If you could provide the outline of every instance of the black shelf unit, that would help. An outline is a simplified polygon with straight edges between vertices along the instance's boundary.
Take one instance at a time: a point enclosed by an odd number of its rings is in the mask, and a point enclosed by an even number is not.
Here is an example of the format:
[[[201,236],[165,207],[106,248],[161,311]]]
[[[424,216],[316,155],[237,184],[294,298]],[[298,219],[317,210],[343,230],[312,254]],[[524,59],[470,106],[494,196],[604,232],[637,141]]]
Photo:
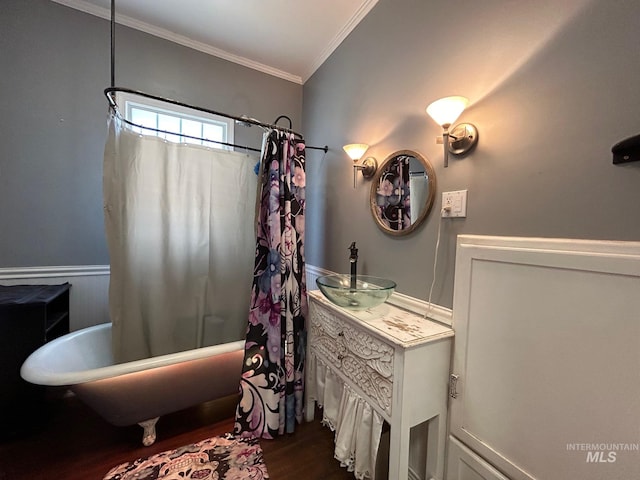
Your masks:
[[[0,438],[8,438],[30,431],[42,421],[45,414],[44,395],[45,391],[44,387],[28,383],[20,377],[20,369],[23,363],[30,354],[45,343],[69,332],[69,296],[71,285],[67,283],[59,285],[24,285],[0,286]]]

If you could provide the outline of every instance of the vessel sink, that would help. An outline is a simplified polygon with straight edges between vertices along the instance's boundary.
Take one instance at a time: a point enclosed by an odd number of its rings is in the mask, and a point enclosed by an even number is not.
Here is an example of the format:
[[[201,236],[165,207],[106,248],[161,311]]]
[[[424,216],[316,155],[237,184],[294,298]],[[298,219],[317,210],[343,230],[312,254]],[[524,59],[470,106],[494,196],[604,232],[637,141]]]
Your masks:
[[[352,310],[362,310],[374,307],[385,302],[393,292],[397,284],[390,280],[371,276],[359,275],[356,278],[355,289],[351,285],[351,276],[348,274],[332,274],[330,275],[321,276],[316,279],[317,285],[325,297],[334,304]]]

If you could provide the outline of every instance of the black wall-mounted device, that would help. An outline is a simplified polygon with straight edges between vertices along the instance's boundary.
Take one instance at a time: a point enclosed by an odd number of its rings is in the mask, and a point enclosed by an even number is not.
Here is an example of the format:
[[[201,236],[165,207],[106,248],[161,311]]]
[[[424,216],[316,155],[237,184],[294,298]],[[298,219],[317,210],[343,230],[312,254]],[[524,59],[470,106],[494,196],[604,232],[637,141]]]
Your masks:
[[[613,164],[617,164],[640,161],[640,134],[633,136],[619,142],[612,147],[613,159]]]

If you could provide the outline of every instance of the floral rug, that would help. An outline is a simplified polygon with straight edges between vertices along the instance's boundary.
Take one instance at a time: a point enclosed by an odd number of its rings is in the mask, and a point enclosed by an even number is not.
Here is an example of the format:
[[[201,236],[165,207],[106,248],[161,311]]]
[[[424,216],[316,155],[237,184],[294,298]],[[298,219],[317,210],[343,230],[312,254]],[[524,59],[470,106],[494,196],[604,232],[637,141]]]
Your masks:
[[[263,455],[257,438],[241,438],[228,434],[223,437],[214,437],[170,451],[163,452],[147,457],[124,463],[110,470],[103,480],[184,480],[188,479],[201,480],[261,480],[269,478],[263,459]]]

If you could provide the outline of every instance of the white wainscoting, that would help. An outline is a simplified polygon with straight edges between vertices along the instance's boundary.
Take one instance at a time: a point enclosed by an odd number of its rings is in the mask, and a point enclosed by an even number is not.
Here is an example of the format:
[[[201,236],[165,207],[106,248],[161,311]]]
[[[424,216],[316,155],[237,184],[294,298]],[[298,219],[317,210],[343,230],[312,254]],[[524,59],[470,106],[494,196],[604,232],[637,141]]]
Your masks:
[[[336,273],[331,271],[327,270],[308,264],[305,266],[306,270],[307,290],[309,291],[313,290],[317,290],[318,288],[316,284],[316,279],[321,276]]]
[[[109,266],[97,265],[99,266],[67,266],[0,268],[0,284],[5,285],[61,284],[67,282],[72,285],[70,293],[70,330],[73,331],[109,321],[108,304],[108,293],[110,273]]]
[[[0,268],[0,284],[4,285],[35,284],[58,284],[68,282],[72,284],[70,296],[70,330],[72,331],[109,321],[108,300],[108,294],[110,270],[108,265],[95,265],[93,266],[64,266]],[[429,309],[428,302],[395,292],[388,301],[399,307],[413,312],[417,314],[425,314]],[[311,265],[306,265],[307,289],[312,290],[317,289],[316,280],[319,276],[336,273],[325,269]],[[433,304],[428,317],[451,326],[452,314],[450,309]]]

